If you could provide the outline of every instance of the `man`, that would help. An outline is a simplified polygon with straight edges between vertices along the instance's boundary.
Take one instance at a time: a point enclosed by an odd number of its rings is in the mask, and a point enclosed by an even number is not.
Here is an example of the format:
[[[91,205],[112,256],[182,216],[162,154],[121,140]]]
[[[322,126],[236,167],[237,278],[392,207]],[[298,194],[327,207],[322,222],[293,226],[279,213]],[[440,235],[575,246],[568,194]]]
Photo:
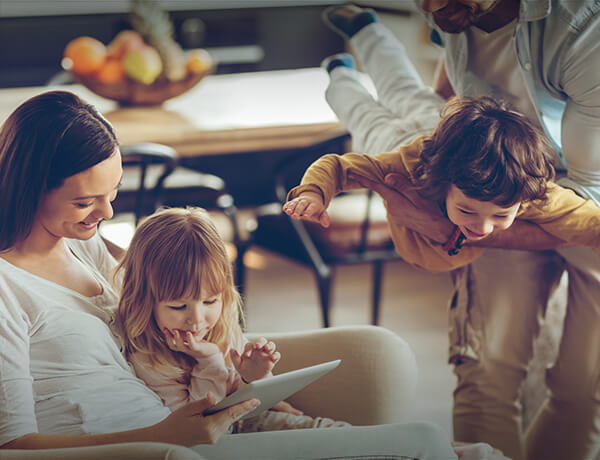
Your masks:
[[[454,396],[454,438],[460,441],[485,441],[502,450],[508,457],[535,459],[568,459],[591,458],[599,451],[600,404],[600,257],[593,251],[578,247],[562,247],[563,243],[528,222],[519,222],[508,230],[486,239],[480,244],[492,248],[471,265],[453,273],[455,290],[450,306],[450,361],[454,366],[458,381]],[[492,95],[506,100],[547,132],[558,153],[555,164],[560,177],[558,182],[600,205],[600,0],[423,0],[420,4],[445,51],[445,66],[436,82],[437,93],[469,96]],[[568,301],[564,330],[556,363],[547,373],[548,398],[522,441],[520,431],[519,396],[548,299],[565,269],[569,276]],[[448,241],[453,229],[451,224],[429,204],[420,199],[397,177],[388,177],[385,184],[364,183],[384,196],[396,224],[410,228],[442,244]],[[332,27],[342,31],[352,41],[358,30],[372,23],[360,9],[340,7],[327,10],[325,17]]]

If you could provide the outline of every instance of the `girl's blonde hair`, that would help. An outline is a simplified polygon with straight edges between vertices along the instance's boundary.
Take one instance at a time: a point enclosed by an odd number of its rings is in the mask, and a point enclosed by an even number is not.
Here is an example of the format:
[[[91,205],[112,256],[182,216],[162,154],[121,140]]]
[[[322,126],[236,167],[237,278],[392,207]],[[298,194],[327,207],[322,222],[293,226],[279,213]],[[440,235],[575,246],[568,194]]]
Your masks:
[[[231,267],[224,244],[207,212],[200,208],[164,208],[145,218],[137,228],[126,255],[116,269],[115,277],[122,277],[122,292],[116,315],[116,326],[124,342],[126,355],[136,352],[147,354],[153,367],[166,375],[177,378],[186,377],[195,363],[194,359],[184,353],[174,352],[168,348],[162,332],[156,323],[153,313],[154,308],[159,302],[186,298],[200,299],[202,290],[210,295],[222,294],[223,306],[221,315],[213,329],[208,333],[207,340],[218,345],[228,361],[227,350],[242,343],[242,330],[240,323],[242,319],[241,298],[234,284]]]

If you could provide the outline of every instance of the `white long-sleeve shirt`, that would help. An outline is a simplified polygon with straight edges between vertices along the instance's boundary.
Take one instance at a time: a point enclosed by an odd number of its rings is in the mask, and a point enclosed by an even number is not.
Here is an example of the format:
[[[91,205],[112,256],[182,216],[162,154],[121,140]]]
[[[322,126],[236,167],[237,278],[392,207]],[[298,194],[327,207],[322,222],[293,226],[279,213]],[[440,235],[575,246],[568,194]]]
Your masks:
[[[163,420],[170,412],[157,395],[135,376],[120,350],[120,344],[110,329],[111,309],[119,300],[108,280],[116,263],[98,235],[87,241],[67,240],[68,246],[96,277],[103,287],[103,294],[93,297],[86,297],[79,293],[29,273],[0,258],[0,445],[29,433],[78,434],[114,432],[148,426]]]

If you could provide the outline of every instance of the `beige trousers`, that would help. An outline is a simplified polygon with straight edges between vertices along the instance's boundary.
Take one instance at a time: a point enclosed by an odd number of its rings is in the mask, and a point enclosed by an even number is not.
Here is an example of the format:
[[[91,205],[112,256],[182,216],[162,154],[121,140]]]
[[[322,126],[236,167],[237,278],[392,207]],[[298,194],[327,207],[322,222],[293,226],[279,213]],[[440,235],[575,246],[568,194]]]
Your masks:
[[[354,69],[339,67],[332,70],[328,87],[325,94],[326,100],[338,118],[351,135],[353,151],[361,153],[373,154],[395,151],[400,145],[407,144],[419,136],[431,133],[439,123],[439,112],[444,100],[434,92],[432,88],[424,85],[417,71],[407,55],[403,44],[396,39],[392,32],[380,23],[376,22],[365,27],[352,37],[350,44],[359,64],[365,70],[372,81],[377,93],[376,99],[361,82],[362,76]]]
[[[553,251],[533,252],[489,249],[471,265],[457,270],[453,274],[455,289],[450,305],[450,348],[449,361],[453,364],[458,380],[454,396],[454,440],[469,442],[484,441],[501,450],[509,457],[516,459],[526,458],[530,460],[567,459],[572,460],[594,458],[600,449],[599,428],[600,424],[600,257],[589,248],[574,247]],[[533,352],[533,342],[538,333],[548,300],[559,281],[564,269],[568,274],[568,299],[563,333],[556,362],[547,372],[546,381],[549,391],[545,402],[527,432],[521,434],[519,396]]]

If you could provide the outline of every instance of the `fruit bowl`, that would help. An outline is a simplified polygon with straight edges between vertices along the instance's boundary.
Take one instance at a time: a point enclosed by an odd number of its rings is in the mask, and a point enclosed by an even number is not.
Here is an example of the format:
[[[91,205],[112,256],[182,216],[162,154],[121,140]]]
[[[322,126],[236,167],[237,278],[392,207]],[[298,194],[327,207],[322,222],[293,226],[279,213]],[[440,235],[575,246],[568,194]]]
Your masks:
[[[146,84],[127,78],[117,82],[111,83],[104,83],[99,81],[93,76],[88,76],[72,73],[74,81],[81,84],[96,94],[103,97],[116,101],[120,104],[125,106],[146,105],[160,105],[165,101],[180,95],[189,90],[202,80],[205,76],[214,72],[215,68],[214,66],[198,73],[189,73],[184,79],[177,81],[170,81],[163,77],[159,78],[151,84]]]

